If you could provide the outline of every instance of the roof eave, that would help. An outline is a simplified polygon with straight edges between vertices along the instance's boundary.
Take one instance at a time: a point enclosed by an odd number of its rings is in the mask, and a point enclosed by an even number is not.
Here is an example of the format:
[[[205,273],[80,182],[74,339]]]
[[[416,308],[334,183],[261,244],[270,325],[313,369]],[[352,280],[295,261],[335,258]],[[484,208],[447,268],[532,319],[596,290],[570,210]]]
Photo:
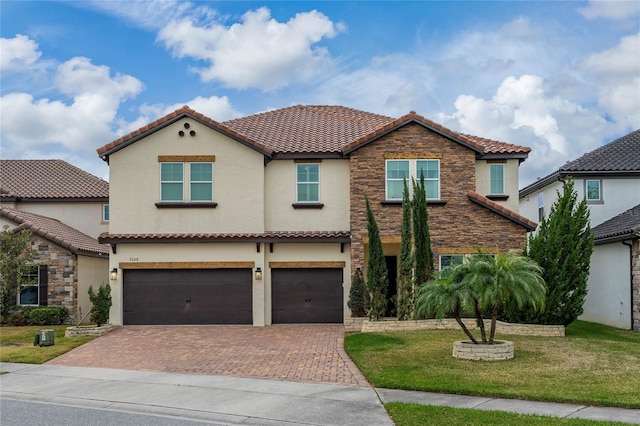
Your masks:
[[[594,245],[600,245],[636,239],[640,239],[640,236],[637,231],[630,230],[632,231],[626,231],[622,233],[612,234],[606,235],[599,237],[594,238]]]

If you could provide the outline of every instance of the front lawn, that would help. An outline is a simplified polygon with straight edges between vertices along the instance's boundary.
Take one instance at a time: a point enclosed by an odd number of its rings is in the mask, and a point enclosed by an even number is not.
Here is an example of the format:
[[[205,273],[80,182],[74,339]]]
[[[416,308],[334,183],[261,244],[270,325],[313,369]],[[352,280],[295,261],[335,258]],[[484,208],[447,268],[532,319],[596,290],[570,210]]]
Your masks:
[[[428,406],[416,404],[394,403],[387,403],[385,407],[397,426],[451,425],[478,426],[498,425],[539,426],[613,426],[625,424],[617,422],[598,421],[573,418],[573,419],[514,413],[499,411],[486,411],[475,409],[434,406]]]
[[[640,407],[640,334],[583,322],[576,322],[567,328],[565,337],[496,336],[497,338],[512,340],[515,345],[515,359],[510,361],[492,362],[462,361],[452,357],[452,345],[454,340],[466,340],[463,331],[432,330],[404,332],[348,334],[345,338],[345,349],[369,381],[377,387],[509,398],[634,408]]]
[[[67,325],[59,325],[57,326],[23,326],[19,327],[5,326],[0,326],[0,361],[5,362],[9,362],[35,364],[41,364],[67,352],[74,348],[83,344],[91,340],[96,337],[87,336],[68,338],[64,337]],[[33,346],[35,334],[44,329],[54,329],[54,346]]]

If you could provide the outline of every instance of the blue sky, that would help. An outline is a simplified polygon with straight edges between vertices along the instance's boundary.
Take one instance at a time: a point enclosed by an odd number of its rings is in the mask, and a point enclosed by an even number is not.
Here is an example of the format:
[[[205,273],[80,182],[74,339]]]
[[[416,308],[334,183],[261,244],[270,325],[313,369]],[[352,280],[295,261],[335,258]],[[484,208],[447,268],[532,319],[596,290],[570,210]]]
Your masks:
[[[96,155],[96,149],[186,104],[215,120],[221,121],[297,104],[341,105],[395,117],[414,111],[453,130],[531,147],[533,151],[520,168],[521,187],[549,173],[567,161],[640,127],[640,1],[475,1],[373,2],[305,1],[251,2],[105,1],[1,1],[0,8],[1,51],[0,154],[2,158],[60,158],[108,180],[108,166]]]

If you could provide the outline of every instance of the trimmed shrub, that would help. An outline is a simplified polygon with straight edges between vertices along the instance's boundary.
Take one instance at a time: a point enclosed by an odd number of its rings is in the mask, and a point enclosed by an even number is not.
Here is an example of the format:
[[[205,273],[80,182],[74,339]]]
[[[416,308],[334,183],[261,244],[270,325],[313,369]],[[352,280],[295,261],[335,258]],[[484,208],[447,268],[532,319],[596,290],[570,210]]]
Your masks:
[[[29,323],[33,325],[59,325],[65,323],[68,317],[68,309],[63,306],[52,306],[50,307],[38,307],[31,310],[28,316]]]
[[[90,316],[92,322],[96,323],[98,327],[108,323],[109,319],[109,312],[112,305],[111,288],[109,284],[102,286],[101,285],[96,293],[90,285],[88,292],[90,301],[93,305]]]

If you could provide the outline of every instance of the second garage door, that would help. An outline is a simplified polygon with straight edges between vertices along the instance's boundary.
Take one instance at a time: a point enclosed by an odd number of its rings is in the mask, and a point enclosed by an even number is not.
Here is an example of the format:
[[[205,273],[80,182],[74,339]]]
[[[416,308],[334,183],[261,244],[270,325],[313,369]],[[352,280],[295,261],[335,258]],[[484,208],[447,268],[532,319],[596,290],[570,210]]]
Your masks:
[[[252,324],[252,269],[219,269],[135,270],[124,270],[123,281],[123,321],[125,325],[141,324],[154,325],[189,324]]]
[[[271,269],[272,285],[272,320],[273,324],[282,323],[343,323],[343,270],[336,268],[319,268],[317,269]]]

